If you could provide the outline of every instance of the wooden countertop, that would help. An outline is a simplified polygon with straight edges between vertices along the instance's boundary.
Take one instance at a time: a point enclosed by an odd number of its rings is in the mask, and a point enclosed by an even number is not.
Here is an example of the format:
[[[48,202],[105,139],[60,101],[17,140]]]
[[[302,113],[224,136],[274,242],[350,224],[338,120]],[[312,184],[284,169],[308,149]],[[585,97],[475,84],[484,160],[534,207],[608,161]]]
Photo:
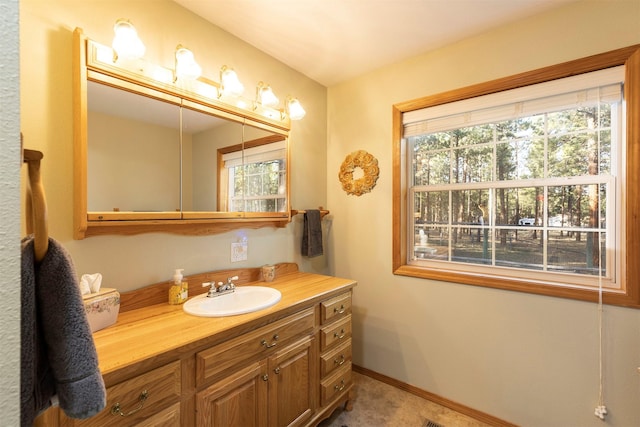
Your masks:
[[[182,305],[157,304],[121,313],[116,324],[94,333],[94,341],[98,355],[100,368],[107,384],[111,382],[109,377],[117,371],[129,371],[123,368],[138,366],[144,364],[150,367],[167,361],[174,360],[191,351],[197,351],[253,329],[273,322],[306,307],[312,306],[323,300],[353,288],[356,284],[354,280],[301,272],[294,272],[277,277],[272,283],[256,282],[243,284],[261,285],[275,288],[281,291],[282,297],[278,303],[271,307],[251,313],[233,316],[214,318],[197,317],[184,312]]]

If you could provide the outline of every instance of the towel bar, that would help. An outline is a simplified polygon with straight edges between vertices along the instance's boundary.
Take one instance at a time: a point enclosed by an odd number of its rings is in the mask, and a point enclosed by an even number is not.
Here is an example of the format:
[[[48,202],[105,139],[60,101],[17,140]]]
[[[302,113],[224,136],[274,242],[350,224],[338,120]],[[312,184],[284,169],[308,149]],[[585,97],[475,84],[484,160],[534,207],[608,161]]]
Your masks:
[[[291,212],[291,216],[294,216],[300,214],[305,214],[306,212],[306,210],[298,210],[292,209]],[[330,213],[330,211],[328,210],[326,210],[321,207],[319,207],[321,218],[322,218]]]

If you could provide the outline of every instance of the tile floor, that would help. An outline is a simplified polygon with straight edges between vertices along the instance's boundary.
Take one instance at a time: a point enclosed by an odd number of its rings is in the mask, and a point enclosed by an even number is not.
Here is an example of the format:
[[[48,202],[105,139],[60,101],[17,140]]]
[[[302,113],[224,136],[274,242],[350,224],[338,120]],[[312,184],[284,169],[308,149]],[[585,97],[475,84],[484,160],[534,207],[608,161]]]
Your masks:
[[[352,411],[348,412],[340,408],[335,411],[331,417],[320,423],[318,427],[459,427],[489,427],[486,424],[419,397],[367,376],[354,372],[355,396]]]

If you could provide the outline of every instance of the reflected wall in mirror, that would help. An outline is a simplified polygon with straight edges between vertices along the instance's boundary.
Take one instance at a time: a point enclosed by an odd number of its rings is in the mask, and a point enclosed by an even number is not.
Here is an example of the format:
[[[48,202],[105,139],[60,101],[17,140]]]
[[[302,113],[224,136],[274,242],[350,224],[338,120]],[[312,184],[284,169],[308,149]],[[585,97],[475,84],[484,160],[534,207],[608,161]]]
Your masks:
[[[139,212],[180,211],[180,106],[94,82],[89,81],[87,85],[88,100],[87,123],[88,144],[87,149],[87,209],[91,212]]]
[[[218,204],[218,196],[216,190],[218,186],[218,167],[217,150],[221,147],[240,142],[240,150],[242,149],[241,140],[242,142],[243,124],[219,118],[210,114],[182,107],[182,150],[183,164],[182,184],[183,194],[183,211],[222,212],[229,211],[226,207]]]

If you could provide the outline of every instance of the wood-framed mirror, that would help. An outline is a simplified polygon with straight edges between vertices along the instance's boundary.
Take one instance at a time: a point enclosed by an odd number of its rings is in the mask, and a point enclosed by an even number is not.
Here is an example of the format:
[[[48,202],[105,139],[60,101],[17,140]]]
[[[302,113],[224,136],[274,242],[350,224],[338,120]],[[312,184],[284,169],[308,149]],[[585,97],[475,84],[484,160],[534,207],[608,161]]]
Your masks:
[[[75,29],[74,37],[74,239],[105,234],[134,234],[159,231],[197,235],[218,233],[238,228],[283,227],[291,220],[290,201],[289,119],[278,114],[238,107],[207,95],[217,89],[217,83],[204,79],[186,84],[172,81],[171,71],[140,60],[134,63],[116,64],[112,49],[86,38],[80,29]]]

